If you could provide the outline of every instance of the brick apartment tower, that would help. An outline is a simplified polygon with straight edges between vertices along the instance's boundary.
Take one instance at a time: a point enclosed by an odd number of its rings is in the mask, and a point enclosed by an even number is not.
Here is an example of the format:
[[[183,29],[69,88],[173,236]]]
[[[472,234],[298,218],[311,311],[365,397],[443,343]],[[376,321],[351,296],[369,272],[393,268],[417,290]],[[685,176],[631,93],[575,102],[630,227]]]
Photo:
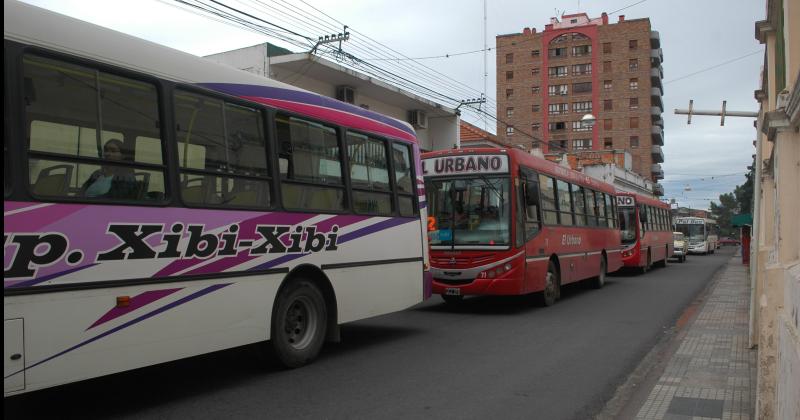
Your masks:
[[[633,171],[656,182],[662,178],[663,146],[662,56],[658,31],[651,31],[649,18],[628,20],[620,15],[617,23],[609,24],[606,12],[599,18],[591,19],[584,12],[551,19],[542,33],[527,27],[520,33],[497,36],[497,64],[498,140],[527,147],[541,147],[544,153],[580,153],[613,149],[630,151]],[[587,112],[596,116],[596,124],[590,129],[579,121]]]

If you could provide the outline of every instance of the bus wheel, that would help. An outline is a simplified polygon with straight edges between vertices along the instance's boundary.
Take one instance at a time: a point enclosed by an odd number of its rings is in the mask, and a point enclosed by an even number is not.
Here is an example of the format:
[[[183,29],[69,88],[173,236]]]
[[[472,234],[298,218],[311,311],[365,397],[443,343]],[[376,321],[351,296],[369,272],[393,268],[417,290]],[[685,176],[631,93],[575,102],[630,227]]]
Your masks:
[[[313,283],[304,279],[296,279],[287,284],[279,293],[275,304],[271,326],[271,340],[272,346],[279,360],[287,367],[293,368],[302,366],[311,362],[317,357],[323,345],[327,327],[327,311],[325,299],[317,286]]]
[[[440,295],[444,302],[449,305],[457,305],[462,303],[463,301],[463,295]]]
[[[543,306],[552,306],[557,301],[560,296],[560,283],[557,269],[553,261],[550,261],[545,279],[545,287],[540,296],[540,304]]]
[[[604,287],[607,270],[607,264],[605,256],[601,256],[601,261],[599,275],[591,279],[590,284],[592,288],[597,289]]]

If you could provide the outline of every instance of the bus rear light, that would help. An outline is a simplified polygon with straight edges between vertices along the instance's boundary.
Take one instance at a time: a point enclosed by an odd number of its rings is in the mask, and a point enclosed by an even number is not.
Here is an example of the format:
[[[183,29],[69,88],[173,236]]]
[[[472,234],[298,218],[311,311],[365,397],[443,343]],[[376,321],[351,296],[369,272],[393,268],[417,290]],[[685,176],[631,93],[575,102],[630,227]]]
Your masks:
[[[116,298],[116,306],[119,307],[128,307],[130,304],[130,296],[119,296],[117,297]]]

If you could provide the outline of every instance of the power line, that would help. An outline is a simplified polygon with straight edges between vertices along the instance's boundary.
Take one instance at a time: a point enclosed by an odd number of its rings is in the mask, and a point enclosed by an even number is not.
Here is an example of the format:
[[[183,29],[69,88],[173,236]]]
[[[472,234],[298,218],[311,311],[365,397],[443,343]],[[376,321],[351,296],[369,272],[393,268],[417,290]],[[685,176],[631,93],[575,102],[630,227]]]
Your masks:
[[[617,13],[618,12],[629,8],[645,2],[646,0],[642,0],[635,3],[628,5],[616,10],[609,13],[608,14],[608,15],[612,15]]]
[[[718,64],[679,77],[662,83],[666,84],[681,80],[704,72],[712,70],[717,68],[734,62],[756,54],[764,52],[762,50],[758,50],[733,59],[728,60]]]
[[[363,58],[363,60],[376,61],[398,61],[419,60],[432,59],[443,58],[447,58],[464,55],[493,50],[495,48],[489,47],[489,48],[463,52],[432,56],[409,58],[379,58],[371,57]]]

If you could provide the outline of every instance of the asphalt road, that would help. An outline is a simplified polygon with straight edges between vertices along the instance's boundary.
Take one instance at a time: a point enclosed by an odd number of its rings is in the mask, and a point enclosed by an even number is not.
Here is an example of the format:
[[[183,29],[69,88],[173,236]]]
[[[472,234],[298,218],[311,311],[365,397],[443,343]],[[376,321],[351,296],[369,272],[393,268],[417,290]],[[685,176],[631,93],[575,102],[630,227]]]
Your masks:
[[[673,324],[687,305],[706,287],[714,272],[729,260],[734,250],[724,249],[713,256],[690,256],[685,264],[673,263],[643,275],[620,275],[609,277],[605,288],[594,291],[572,286],[562,293],[562,300],[550,308],[537,307],[525,298],[472,298],[456,311],[445,306],[438,296],[408,310],[342,326],[342,343],[327,345],[317,363],[297,370],[283,370],[274,363],[258,361],[259,346],[245,347],[5,399],[4,414],[6,419],[39,418],[224,418],[315,419],[448,418],[558,419],[587,418],[598,412],[636,365]]]

